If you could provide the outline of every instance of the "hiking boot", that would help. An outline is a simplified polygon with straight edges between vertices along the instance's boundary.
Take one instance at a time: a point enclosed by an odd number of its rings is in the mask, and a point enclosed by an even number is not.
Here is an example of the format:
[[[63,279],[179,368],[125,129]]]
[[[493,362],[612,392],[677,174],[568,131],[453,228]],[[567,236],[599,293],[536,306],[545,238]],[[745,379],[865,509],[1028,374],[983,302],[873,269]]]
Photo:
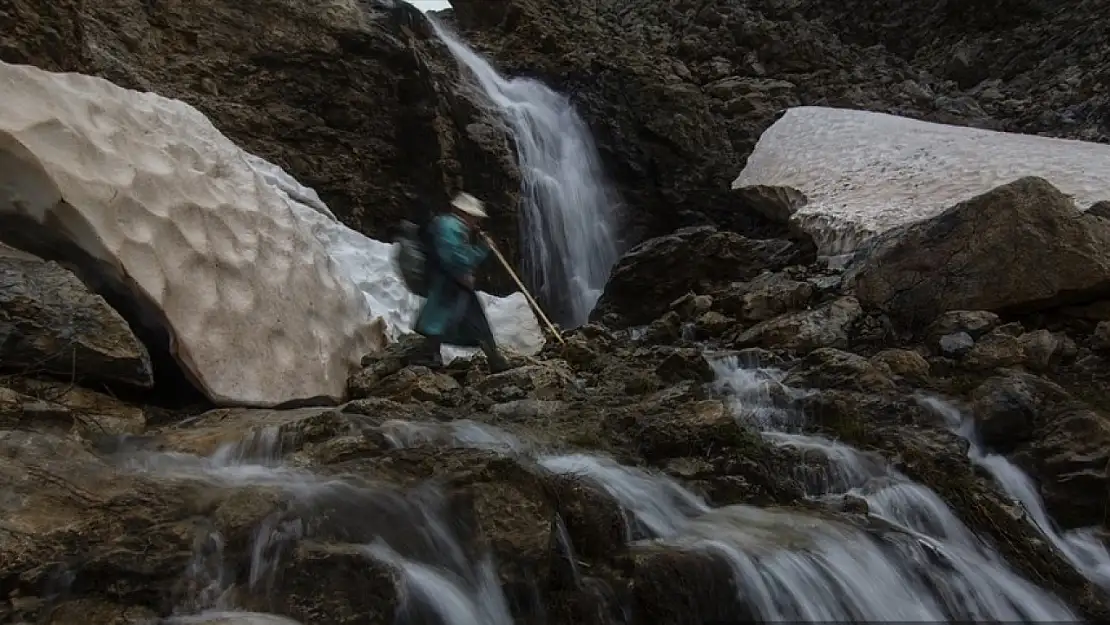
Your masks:
[[[514,368],[504,357],[497,348],[496,346],[490,343],[482,343],[481,348],[486,356],[489,369],[491,374],[497,374]]]
[[[408,359],[409,366],[422,366],[431,369],[438,369],[444,366],[441,353],[441,340],[436,337],[426,337],[418,349],[414,351]]]

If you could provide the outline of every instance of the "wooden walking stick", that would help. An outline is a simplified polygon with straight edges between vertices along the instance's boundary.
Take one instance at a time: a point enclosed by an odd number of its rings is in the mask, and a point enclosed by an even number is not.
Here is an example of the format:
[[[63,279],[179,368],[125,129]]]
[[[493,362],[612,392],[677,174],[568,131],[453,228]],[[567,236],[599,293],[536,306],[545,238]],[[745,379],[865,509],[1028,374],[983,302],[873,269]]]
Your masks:
[[[536,314],[540,318],[555,337],[562,344],[566,344],[561,334],[544,313],[510,265],[504,257],[499,251],[492,240],[486,233],[482,232],[481,236],[488,246],[515,282]]]

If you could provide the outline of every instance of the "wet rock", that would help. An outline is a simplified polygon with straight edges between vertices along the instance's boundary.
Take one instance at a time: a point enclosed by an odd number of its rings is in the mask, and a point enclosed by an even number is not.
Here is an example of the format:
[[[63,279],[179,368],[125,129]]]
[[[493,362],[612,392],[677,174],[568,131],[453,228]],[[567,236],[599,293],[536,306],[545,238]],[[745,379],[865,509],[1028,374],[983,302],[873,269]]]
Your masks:
[[[153,386],[152,364],[146,349],[133,333],[125,320],[101,297],[90,292],[76,276],[56,263],[0,254],[0,361],[6,369],[34,374],[41,373],[105,382],[119,382],[140,387]]]
[[[748,284],[747,291],[740,298],[740,306],[737,314],[743,320],[756,322],[766,320],[785,313],[805,309],[814,295],[814,287],[810,283],[793,280],[781,274],[766,272],[757,277]]]
[[[783,383],[790,387],[801,388],[833,388],[874,392],[892,389],[895,385],[880,367],[861,356],[830,348],[820,348],[811,352],[796,366],[791,371]]]
[[[643,338],[646,342],[667,344],[676,342],[682,338],[683,332],[683,323],[679,314],[674,311],[669,311],[661,317],[651,322],[645,330]]]
[[[662,408],[654,410],[648,409],[635,420],[634,435],[642,447],[642,452],[649,461],[656,462],[671,458],[704,456],[719,452],[725,448],[738,448],[750,452],[761,447],[761,442],[757,435],[740,425],[728,408],[720,400],[703,400],[677,410]]]
[[[993,331],[996,333],[1017,337],[1018,337],[1025,333],[1025,329],[1022,323],[1016,321],[1000,325]]]
[[[23,392],[21,406],[24,426],[29,426],[41,431],[59,430],[73,432],[87,440],[94,440],[105,437],[142,434],[146,428],[146,413],[142,408],[128,404],[107,395],[72,385],[40,380],[22,380],[17,387]]]
[[[569,404],[563,401],[559,401],[528,399],[522,399],[496,404],[490,408],[491,413],[512,420],[525,421],[531,419],[542,419],[550,417],[568,408]]]
[[[976,422],[977,430],[983,443],[991,448],[1006,451],[1013,450],[1018,444],[1032,440],[1037,430],[1058,406],[1069,401],[1070,397],[1063,388],[1047,380],[1024,372],[1011,371],[988,379],[972,392],[971,412]]]
[[[936,344],[941,355],[951,358],[960,359],[966,356],[975,346],[975,342],[971,335],[966,332],[958,332],[940,336]]]
[[[687,379],[709,382],[716,378],[712,368],[698,349],[679,349],[672,352],[656,367],[655,372],[664,383],[675,383]]]
[[[632,611],[634,621],[688,625],[717,622],[747,621],[752,613],[737,594],[732,581],[733,572],[727,561],[713,552],[671,550],[656,548],[646,548],[633,554],[632,581]]]
[[[305,542],[296,545],[289,556],[281,561],[276,575],[277,579],[267,596],[259,599],[260,608],[289,615],[301,622],[319,619],[337,623],[351,622],[384,623],[394,622],[399,606],[396,581],[399,573],[382,563],[371,560],[362,545]],[[321,594],[316,591],[321,585],[329,588],[329,593]]]
[[[713,297],[706,295],[697,295],[691,292],[672,302],[669,308],[678,314],[684,320],[689,320],[698,316],[710,310],[713,305]]]
[[[590,342],[588,338],[584,336],[576,335],[577,336],[566,337],[566,343],[561,348],[559,355],[571,365],[581,369],[589,369],[598,359],[599,355],[597,350]]]
[[[212,410],[185,422],[164,428],[155,435],[156,444],[163,449],[209,457],[221,451],[234,460],[236,456],[276,460],[287,454],[298,451],[307,444],[322,441],[342,433],[353,432],[353,422],[340,411],[327,408],[306,408],[286,410],[234,408]]]
[[[988,370],[1005,367],[1011,367],[1023,363],[1025,359],[1025,350],[1018,338],[1010,334],[996,331],[983,337],[967,352],[965,360],[966,365],[973,368]]]
[[[889,372],[889,375],[901,377],[914,382],[920,382],[926,379],[930,372],[930,366],[928,362],[922,355],[915,351],[902,349],[885,349],[874,355],[870,360],[879,370]]]
[[[639,373],[632,375],[625,380],[623,387],[624,392],[629,395],[633,396],[650,394],[658,390],[662,386],[662,382],[655,374]]]
[[[452,377],[446,374],[433,372],[424,367],[406,367],[400,371],[382,379],[369,388],[357,387],[358,394],[365,392],[369,395],[387,398],[398,402],[413,401],[426,401],[442,403],[452,394],[461,388],[460,384]]]
[[[609,558],[623,550],[623,543],[628,539],[626,518],[619,506],[608,494],[595,485],[572,475],[548,475],[543,478],[545,492],[565,526],[573,549],[582,558]]]
[[[1070,199],[1042,178],[1025,177],[951,207],[938,216],[882,236],[854,272],[855,294],[865,306],[880,308],[906,327],[916,326],[950,310],[988,310],[996,313],[1039,310],[1099,296],[1110,287],[1110,223],[1079,212]]]
[[[698,317],[695,323],[696,330],[699,336],[703,338],[712,338],[721,336],[733,328],[737,323],[735,320],[715,311],[709,311]]]
[[[977,339],[1000,325],[1001,321],[998,315],[989,311],[971,311],[955,310],[946,312],[933,321],[926,330],[926,335],[935,342],[945,336],[962,332],[968,334],[973,340]]]
[[[151,605],[169,611],[162,603],[187,568],[197,532],[219,531],[229,543],[246,544],[262,517],[245,518],[242,526],[197,527],[196,519],[216,510],[226,493],[178,482],[160,482],[118,470],[81,447],[77,441],[40,433],[0,430],[0,510],[11,534],[0,542],[0,561],[7,579],[18,580],[16,588],[29,595],[56,586],[58,573],[65,572],[70,586],[84,595],[110,596],[123,605]],[[228,561],[232,566],[246,565],[248,560]]]
[[[70,623],[94,623],[98,625],[129,625],[135,623],[156,622],[158,617],[157,613],[147,607],[137,606],[120,605],[94,599],[85,598],[62,602],[57,605],[53,605],[49,611],[49,620],[45,621],[48,625],[64,625]]]
[[[497,401],[505,401],[524,398],[549,399],[557,397],[559,393],[573,383],[574,378],[571,370],[565,362],[557,361],[548,361],[541,364],[526,365],[497,374],[487,376],[472,386],[475,390],[488,396]]]
[[[1042,329],[1023,334],[1017,338],[1024,352],[1024,359],[1028,367],[1035,371],[1043,372],[1051,370],[1063,362],[1073,360],[1077,354],[1078,349],[1075,343],[1065,334],[1059,332],[1055,333],[1045,329]]]
[[[732,342],[736,347],[758,346],[807,351],[824,347],[846,348],[849,343],[849,332],[851,327],[864,313],[855,297],[847,296],[834,300],[814,309],[792,313],[764,321],[743,332]]]
[[[1086,408],[1072,408],[1054,415],[1043,426],[1030,446],[1033,474],[1038,477],[1046,506],[1057,522],[1064,528],[1091,527],[1104,523],[1106,511],[1106,494],[1110,481],[1110,426],[1105,415]]]
[[[608,325],[619,328],[647,323],[665,313],[671,303],[689,292],[702,292],[701,283],[751,279],[766,269],[772,270],[792,264],[799,252],[793,244],[779,240],[753,240],[733,232],[721,231],[711,227],[696,227],[679,230],[669,235],[648,240],[638,245],[624,255],[612,271],[603,293],[591,315],[591,320],[605,320]]]

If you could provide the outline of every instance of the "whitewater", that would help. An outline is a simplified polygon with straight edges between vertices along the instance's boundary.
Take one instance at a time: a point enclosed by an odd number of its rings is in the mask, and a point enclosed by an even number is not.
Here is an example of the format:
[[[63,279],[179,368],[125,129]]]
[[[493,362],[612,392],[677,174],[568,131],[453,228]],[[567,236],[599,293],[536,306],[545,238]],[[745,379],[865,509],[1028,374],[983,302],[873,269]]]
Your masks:
[[[1024,579],[988,544],[967,527],[933,491],[894,470],[883,458],[807,432],[807,418],[789,405],[807,391],[783,387],[781,370],[743,367],[733,358],[713,358],[715,392],[727,402],[734,418],[760,431],[770,443],[798,451],[804,463],[797,466],[811,501],[838,511],[847,499],[865,500],[870,528],[815,511],[772,509],[749,505],[714,506],[672,478],[651,469],[624,465],[603,455],[561,449],[549,442],[533,441],[478,421],[421,422],[392,419],[373,426],[396,448],[465,447],[501,454],[546,472],[588,480],[614,500],[625,516],[625,539],[633,552],[665,548],[704,553],[727,561],[741,603],[755,621],[1075,622],[1078,616],[1055,595]],[[240,441],[226,442],[209,456],[153,451],[129,451],[118,456],[124,467],[162,479],[199,480],[220,488],[272,487],[293,495],[298,516],[264,523],[257,532],[247,579],[238,580],[221,565],[222,536],[212,535],[201,541],[187,575],[199,589],[173,623],[293,623],[285,617],[240,610],[231,591],[236,584],[263,585],[280,569],[283,547],[307,538],[305,531],[336,497],[348,506],[403,515],[412,527],[402,539],[368,535],[358,549],[366,558],[394,569],[403,613],[432,615],[446,625],[512,625],[516,623],[497,575],[497,564],[489,554],[468,555],[444,507],[443,492],[423,485],[410,497],[313,473],[284,458],[280,426],[258,427]],[[1083,537],[1071,536],[1051,540],[1082,573],[1104,584],[1105,553],[1093,553]],[[575,548],[561,524],[554,532],[579,584],[583,574],[573,567]],[[1031,502],[1031,523],[1050,523],[1044,510]],[[969,421],[949,413],[951,427],[966,431]],[[940,400],[924,398],[935,410],[948,410]],[[983,458],[972,448],[974,462]]]

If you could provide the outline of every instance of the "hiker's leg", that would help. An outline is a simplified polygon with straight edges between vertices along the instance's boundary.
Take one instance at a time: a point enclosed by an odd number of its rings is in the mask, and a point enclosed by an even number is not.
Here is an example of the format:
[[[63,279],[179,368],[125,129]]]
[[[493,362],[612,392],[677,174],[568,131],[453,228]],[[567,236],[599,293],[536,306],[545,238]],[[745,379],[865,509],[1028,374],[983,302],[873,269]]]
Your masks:
[[[472,314],[468,316],[471,322],[473,331],[479,340],[479,344],[486,357],[491,373],[498,373],[513,368],[501,353],[494,338],[490,324],[479,302],[476,299],[473,305]]]
[[[511,364],[507,361],[501,353],[496,344],[492,339],[482,341],[481,348],[487,359],[488,365],[491,373],[499,373],[508,370],[512,368]]]
[[[417,350],[409,360],[409,365],[423,366],[431,368],[443,367],[441,352],[442,338],[437,336],[426,336]]]

